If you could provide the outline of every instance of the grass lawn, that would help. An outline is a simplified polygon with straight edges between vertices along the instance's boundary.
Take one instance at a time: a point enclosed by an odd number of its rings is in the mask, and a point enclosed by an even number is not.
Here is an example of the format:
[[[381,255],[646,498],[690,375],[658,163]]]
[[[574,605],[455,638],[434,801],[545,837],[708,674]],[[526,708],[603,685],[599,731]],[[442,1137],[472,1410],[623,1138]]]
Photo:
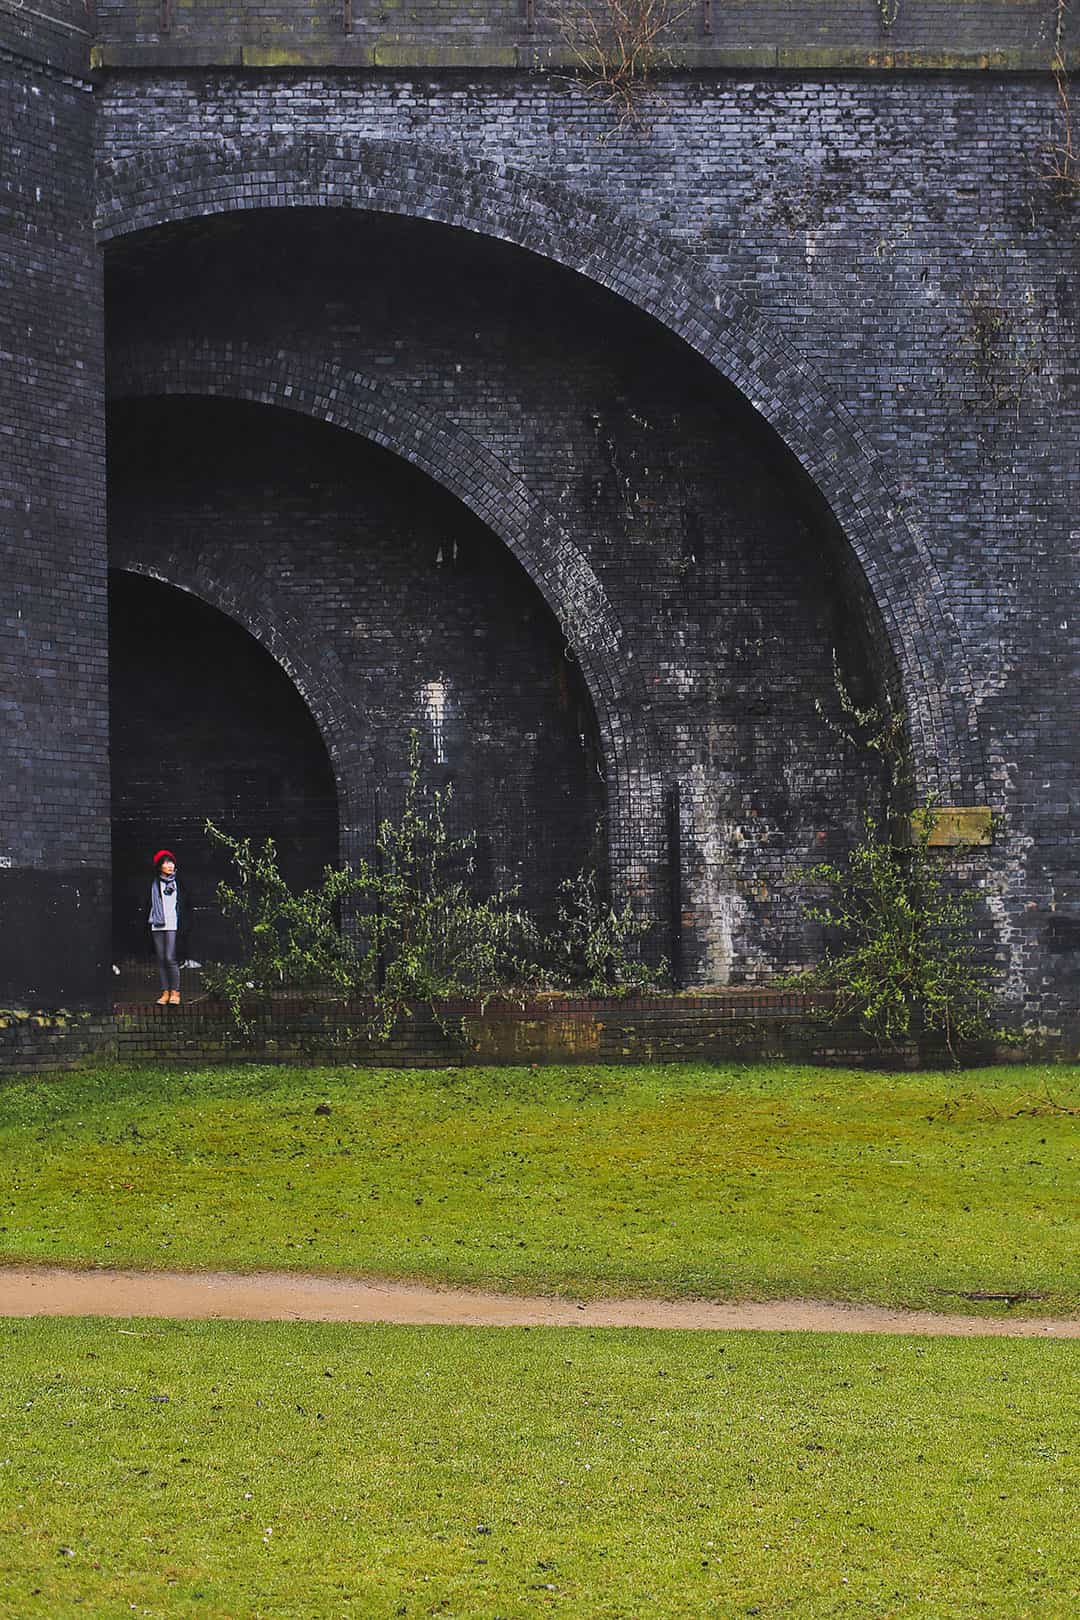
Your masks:
[[[908,1617],[1065,1617],[1077,1613],[1080,1359],[1071,1343],[784,1335],[114,1322],[10,1322],[0,1327],[0,1616],[17,1620],[88,1615],[198,1616],[200,1620],[323,1620],[346,1615],[529,1620],[538,1613],[617,1620],[675,1616]]]
[[[783,1066],[675,1066],[419,1071],[243,1068],[189,1071],[110,1067],[0,1088],[0,1259],[172,1267],[286,1268],[375,1274],[524,1289],[752,1297],[803,1295],[963,1310],[963,1291],[1031,1290],[1047,1299],[1015,1311],[1069,1312],[1079,1308],[1080,1119],[1039,1103],[1047,1081],[1059,1101],[1080,1100],[1080,1070],[1035,1068],[896,1075]]]

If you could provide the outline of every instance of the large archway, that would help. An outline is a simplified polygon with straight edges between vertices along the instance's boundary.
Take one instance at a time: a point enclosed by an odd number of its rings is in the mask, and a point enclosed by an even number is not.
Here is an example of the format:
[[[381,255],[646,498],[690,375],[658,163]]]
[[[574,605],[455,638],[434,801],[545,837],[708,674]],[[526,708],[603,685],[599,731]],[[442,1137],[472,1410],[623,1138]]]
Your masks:
[[[818,376],[731,290],[712,287],[688,253],[658,234],[556,184],[492,164],[471,165],[453,155],[404,141],[284,141],[244,154],[215,146],[165,147],[105,166],[99,193],[99,229],[102,242],[167,223],[244,210],[306,207],[355,209],[423,218],[500,239],[571,268],[615,293],[679,336],[734,386],[788,448],[829,507],[876,608],[899,678],[918,784],[958,803],[985,797],[984,771],[972,684],[963,646],[931,557],[860,430],[832,400]]]

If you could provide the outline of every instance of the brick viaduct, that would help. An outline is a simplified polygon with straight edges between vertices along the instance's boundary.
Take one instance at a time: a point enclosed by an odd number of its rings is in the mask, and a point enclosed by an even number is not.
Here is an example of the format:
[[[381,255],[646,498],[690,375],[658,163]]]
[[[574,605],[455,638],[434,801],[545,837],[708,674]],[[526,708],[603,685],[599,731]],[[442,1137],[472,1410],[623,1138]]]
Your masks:
[[[878,758],[845,737],[844,695],[903,716],[915,796],[994,811],[993,844],[967,864],[1009,1017],[1072,1028],[1080,970],[1076,678],[1079,183],[1048,175],[1069,132],[1068,75],[1077,60],[1077,18],[1050,0],[905,0],[890,28],[873,0],[681,7],[635,115],[620,117],[574,69],[572,22],[546,3],[419,6],[404,33],[364,4],[224,6],[44,0],[33,10],[0,0],[0,95],[6,132],[3,374],[0,378],[4,594],[0,614],[1,1000],[96,1005],[108,995],[108,964],[130,947],[146,845],[173,838],[209,893],[214,873],[196,831],[206,812],[249,831],[299,827],[297,875],[370,839],[371,805],[400,789],[404,740],[418,726],[465,817],[482,829],[493,879],[519,882],[542,910],[567,872],[596,861],[678,949],[689,982],[759,983],[817,950],[791,878],[798,866],[843,849],[882,797]],[[325,749],[335,835],[306,759]],[[303,703],[270,702],[279,675]]]

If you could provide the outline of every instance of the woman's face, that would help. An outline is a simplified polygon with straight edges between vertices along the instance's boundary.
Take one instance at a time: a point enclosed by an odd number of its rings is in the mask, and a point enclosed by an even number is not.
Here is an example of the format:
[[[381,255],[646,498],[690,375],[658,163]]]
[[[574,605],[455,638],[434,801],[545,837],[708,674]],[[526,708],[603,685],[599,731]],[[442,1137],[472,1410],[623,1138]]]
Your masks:
[[[175,862],[170,859],[166,859],[161,864],[161,874],[168,877],[175,873],[176,867]]]

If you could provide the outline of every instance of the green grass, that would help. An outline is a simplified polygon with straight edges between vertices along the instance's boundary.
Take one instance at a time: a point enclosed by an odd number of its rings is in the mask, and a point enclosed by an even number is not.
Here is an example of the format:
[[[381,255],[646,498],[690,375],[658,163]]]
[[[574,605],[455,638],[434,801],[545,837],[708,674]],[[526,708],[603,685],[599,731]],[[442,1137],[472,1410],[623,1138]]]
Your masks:
[[[1076,1506],[1080,1361],[1074,1343],[748,1334],[716,1335],[639,1332],[36,1321],[0,1327],[0,1616],[16,1620],[77,1615],[322,1620],[351,1615],[523,1620],[549,1613],[577,1620],[756,1615],[800,1619],[1067,1617],[1078,1612]]]
[[[606,1291],[727,1297],[815,1296],[957,1309],[962,1291],[1024,1290],[1048,1296],[1034,1311],[1067,1312],[1080,1307],[1077,1255],[1080,1119],[1060,1112],[1018,1113],[1042,1096],[1049,1071],[1055,1096],[1076,1103],[1080,1070],[1015,1069],[894,1075],[792,1067],[689,1066],[421,1071],[110,1068],[0,1089],[0,1255],[8,1260],[178,1267],[294,1268],[593,1294]],[[330,1116],[313,1112],[325,1097]]]

